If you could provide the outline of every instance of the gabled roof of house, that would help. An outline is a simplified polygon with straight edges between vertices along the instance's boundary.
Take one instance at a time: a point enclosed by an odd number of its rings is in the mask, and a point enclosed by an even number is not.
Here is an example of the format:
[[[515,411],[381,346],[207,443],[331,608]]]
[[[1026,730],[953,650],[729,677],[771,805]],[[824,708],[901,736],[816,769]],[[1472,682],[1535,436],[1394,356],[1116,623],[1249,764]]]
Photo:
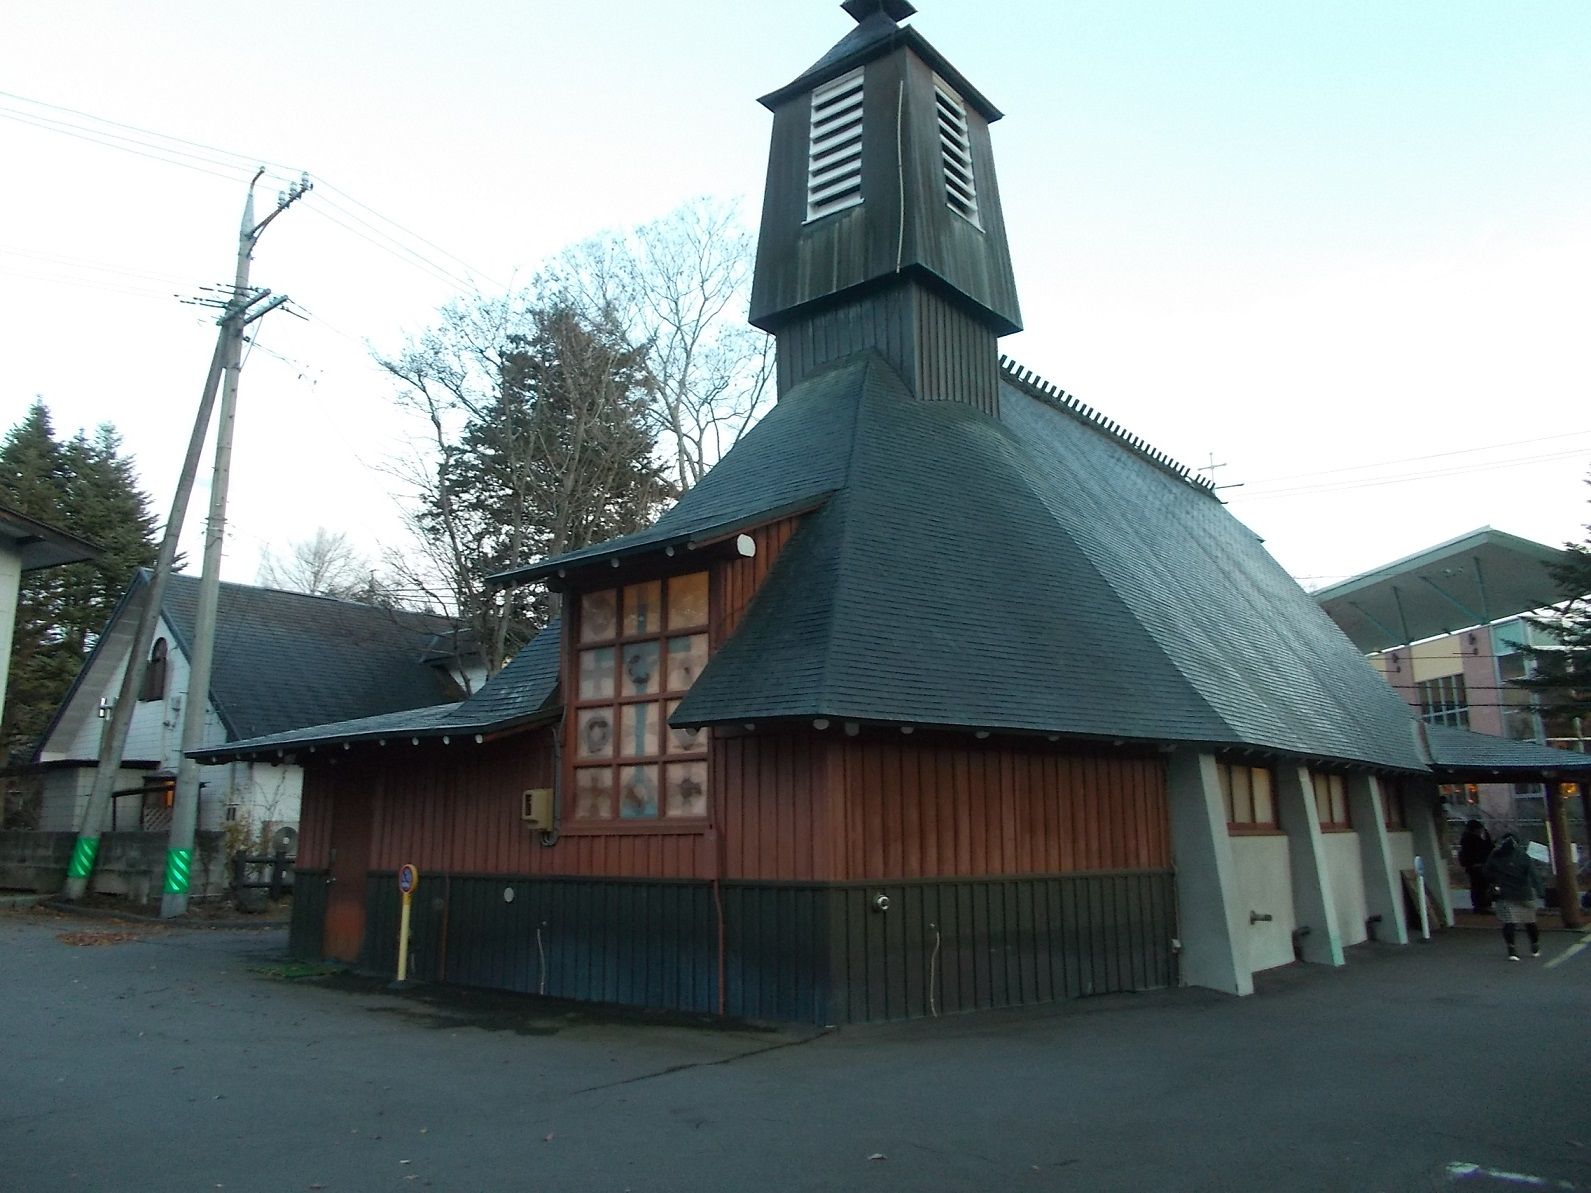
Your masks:
[[[344,600],[222,582],[218,592],[217,631],[209,695],[229,740],[276,733],[309,723],[389,713],[431,705],[459,691],[439,659],[451,656],[460,624],[445,616],[383,609]],[[112,642],[124,650],[151,576],[140,569],[40,742],[48,742],[102,653]],[[201,581],[194,576],[172,575],[161,606],[182,655],[190,657]]]
[[[309,748],[406,737],[431,738],[506,732],[556,719],[562,708],[558,698],[560,629],[556,619],[543,629],[515,658],[465,701],[316,725],[237,741],[190,752],[192,756],[206,762],[294,752]]]
[[[231,738],[251,737],[318,722],[429,705],[456,691],[444,671],[429,663],[441,644],[460,632],[458,623],[446,616],[385,609],[338,599],[225,583],[220,586],[211,698]],[[163,609],[185,653],[190,654],[201,581],[175,574],[168,583]]]

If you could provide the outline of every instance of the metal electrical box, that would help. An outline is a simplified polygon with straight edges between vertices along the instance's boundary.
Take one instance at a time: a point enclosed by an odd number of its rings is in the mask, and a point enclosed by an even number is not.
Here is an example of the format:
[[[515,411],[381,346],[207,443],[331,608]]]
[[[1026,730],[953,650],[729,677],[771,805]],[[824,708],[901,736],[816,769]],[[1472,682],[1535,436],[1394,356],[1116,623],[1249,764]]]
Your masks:
[[[522,818],[529,827],[550,830],[553,826],[553,792],[551,788],[526,789],[523,793]]]

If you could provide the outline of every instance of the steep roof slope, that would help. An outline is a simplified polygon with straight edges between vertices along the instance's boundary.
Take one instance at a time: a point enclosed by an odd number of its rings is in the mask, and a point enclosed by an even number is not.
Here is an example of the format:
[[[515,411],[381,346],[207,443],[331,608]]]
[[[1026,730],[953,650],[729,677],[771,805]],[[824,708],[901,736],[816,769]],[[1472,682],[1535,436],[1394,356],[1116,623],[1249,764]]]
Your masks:
[[[1007,382],[999,421],[965,404],[917,401],[881,356],[868,352],[841,362],[781,399],[782,433],[738,445],[719,466],[753,478],[849,442],[843,483],[791,540],[736,633],[715,655],[672,719],[681,724],[799,716],[1235,745],[1417,769],[1422,767],[1407,709],[1304,593],[1210,494],[1060,406]],[[686,493],[674,515],[687,518],[694,493]]]
[[[231,739],[252,737],[310,724],[432,705],[456,693],[444,671],[429,661],[448,651],[457,624],[447,617],[381,609],[337,599],[224,583],[220,587],[211,695]],[[173,575],[162,604],[185,653],[191,653],[200,581],[192,576]]]
[[[780,401],[707,474],[649,528],[492,577],[497,582],[524,582],[583,564],[658,550],[666,546],[684,547],[816,506],[845,481],[852,449],[852,425],[858,413],[853,394],[862,365],[860,361],[832,369],[803,386],[801,402]]]

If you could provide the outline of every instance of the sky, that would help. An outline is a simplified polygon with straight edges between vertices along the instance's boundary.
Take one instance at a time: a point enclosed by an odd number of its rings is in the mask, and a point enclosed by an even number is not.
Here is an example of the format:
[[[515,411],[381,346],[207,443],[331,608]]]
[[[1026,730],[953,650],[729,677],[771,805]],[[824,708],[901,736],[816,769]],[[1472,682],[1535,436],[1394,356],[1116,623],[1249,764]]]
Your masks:
[[[923,0],[912,23],[1006,114],[992,135],[1025,326],[1001,350],[1190,467],[1210,466],[1229,506],[1307,588],[1319,588],[1487,525],[1550,543],[1583,539],[1591,511],[1591,299],[1591,5],[1582,0],[1014,1]],[[316,187],[262,235],[251,281],[291,297],[308,318],[266,317],[242,374],[223,576],[253,583],[261,556],[327,528],[372,557],[403,539],[393,461],[412,453],[417,435],[370,352],[395,351],[452,297],[523,283],[545,259],[579,240],[650,221],[698,195],[740,200],[755,225],[771,118],[755,99],[795,77],[853,26],[832,0],[552,3],[285,0],[248,11],[200,0],[55,0],[3,6],[0,34],[0,426],[11,427],[41,398],[62,435],[112,422],[164,522],[214,340],[213,312],[185,301],[231,279],[246,182],[265,163],[261,213],[301,170]],[[208,466],[183,541],[196,569]]]

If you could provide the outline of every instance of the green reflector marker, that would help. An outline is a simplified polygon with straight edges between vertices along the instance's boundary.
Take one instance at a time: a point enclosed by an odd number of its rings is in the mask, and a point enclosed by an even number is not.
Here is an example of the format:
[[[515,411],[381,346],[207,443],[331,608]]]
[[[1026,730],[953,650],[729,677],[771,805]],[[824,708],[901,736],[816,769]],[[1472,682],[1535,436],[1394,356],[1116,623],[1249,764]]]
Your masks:
[[[76,879],[84,879],[90,875],[97,852],[99,838],[78,837],[69,866],[69,877]]]
[[[165,893],[184,894],[188,892],[190,884],[190,874],[192,849],[168,849]]]

